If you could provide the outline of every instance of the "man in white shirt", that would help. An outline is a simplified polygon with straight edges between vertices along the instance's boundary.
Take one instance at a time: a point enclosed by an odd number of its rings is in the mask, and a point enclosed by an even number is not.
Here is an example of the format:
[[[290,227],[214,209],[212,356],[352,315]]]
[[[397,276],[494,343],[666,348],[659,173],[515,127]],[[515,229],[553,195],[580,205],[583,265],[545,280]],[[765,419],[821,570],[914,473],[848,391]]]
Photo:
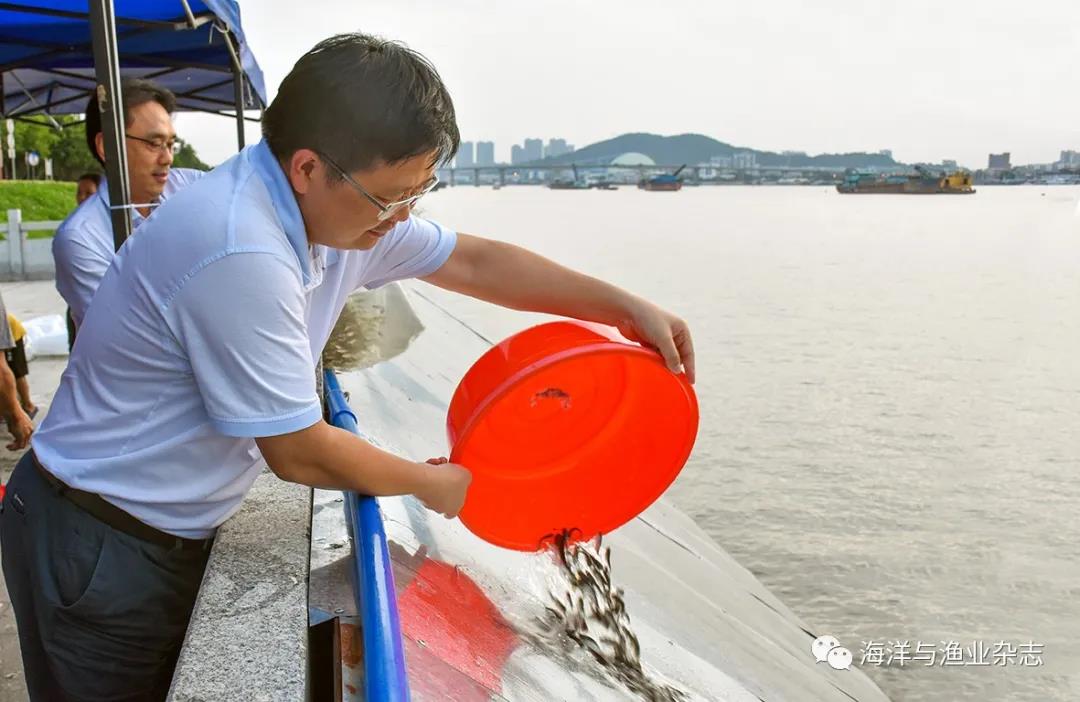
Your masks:
[[[173,93],[147,80],[126,78],[121,85],[127,143],[128,176],[133,207],[131,213],[133,230],[138,228],[155,208],[177,191],[205,174],[200,170],[171,168],[176,137],[171,114],[177,109]],[[56,271],[56,287],[68,305],[76,332],[103,276],[115,256],[114,240],[107,183],[102,179],[95,193],[86,198],[65,220],[56,231],[52,245]],[[104,144],[96,98],[91,98],[86,115],[87,148],[104,167]]]
[[[301,58],[282,84],[263,121],[263,139],[174,196],[125,244],[104,276],[47,417],[11,480],[0,521],[4,573],[16,617],[31,699],[164,700],[216,528],[237,510],[263,463],[285,481],[374,495],[415,494],[426,506],[451,518],[460,511],[471,476],[466,468],[441,459],[409,460],[382,450],[323,421],[314,368],[349,293],[412,277],[504,306],[576,317],[619,326],[625,335],[659,349],[673,372],[683,368],[693,379],[693,348],[685,322],[640,298],[511,245],[461,233],[410,214],[413,203],[435,185],[434,168],[450,160],[460,143],[453,104],[437,73],[424,58],[397,43],[352,33],[327,39]]]

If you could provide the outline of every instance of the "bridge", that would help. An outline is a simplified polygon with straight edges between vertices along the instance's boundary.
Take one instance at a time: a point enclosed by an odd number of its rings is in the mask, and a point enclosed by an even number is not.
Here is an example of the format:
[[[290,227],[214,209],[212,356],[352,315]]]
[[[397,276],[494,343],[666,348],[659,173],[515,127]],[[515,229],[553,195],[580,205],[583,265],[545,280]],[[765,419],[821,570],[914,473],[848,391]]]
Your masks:
[[[513,165],[498,164],[491,166],[478,166],[443,168],[438,171],[441,180],[451,186],[458,185],[460,180],[466,180],[473,186],[514,183],[542,184],[559,177],[570,179],[574,177],[573,172],[575,165],[580,176],[627,184],[634,183],[646,177],[663,173],[674,173],[683,164],[667,165],[621,165],[603,164]],[[782,177],[786,174],[812,175],[833,180],[844,170],[818,167],[756,166],[749,168],[736,168],[707,165],[685,166],[682,172],[683,179],[691,183],[717,181],[750,182],[767,174]],[[611,177],[613,172],[619,173],[616,177]]]

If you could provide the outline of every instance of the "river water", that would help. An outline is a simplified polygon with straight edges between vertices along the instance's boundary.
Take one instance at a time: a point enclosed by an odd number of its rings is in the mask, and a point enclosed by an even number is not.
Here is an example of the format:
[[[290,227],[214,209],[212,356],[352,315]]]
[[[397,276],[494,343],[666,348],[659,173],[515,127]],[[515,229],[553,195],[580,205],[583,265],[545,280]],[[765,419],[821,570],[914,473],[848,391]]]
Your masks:
[[[445,189],[426,198],[422,213],[455,229],[511,241],[646,296],[684,316],[691,324],[697,348],[701,428],[694,454],[668,496],[821,634],[831,634],[853,651],[855,661],[897,702],[951,700],[1080,700],[1080,293],[1080,188],[1024,186],[984,188],[974,196],[844,196],[822,187],[699,187],[676,193],[551,191],[533,187]],[[435,297],[490,338],[501,338],[540,319],[438,291]]]

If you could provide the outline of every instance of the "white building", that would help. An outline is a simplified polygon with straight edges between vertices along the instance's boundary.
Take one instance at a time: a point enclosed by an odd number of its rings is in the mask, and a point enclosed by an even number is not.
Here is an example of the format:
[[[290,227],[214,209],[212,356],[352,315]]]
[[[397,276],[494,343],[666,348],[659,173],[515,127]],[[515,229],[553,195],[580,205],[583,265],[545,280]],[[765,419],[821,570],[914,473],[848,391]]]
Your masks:
[[[494,143],[490,141],[481,141],[476,143],[475,166],[495,166],[494,147]]]
[[[474,147],[473,142],[467,141],[461,142],[455,158],[455,168],[469,168],[473,167],[475,163],[474,158]]]
[[[751,170],[757,168],[756,156],[753,152],[745,151],[737,152],[732,156],[733,168],[740,170]]]

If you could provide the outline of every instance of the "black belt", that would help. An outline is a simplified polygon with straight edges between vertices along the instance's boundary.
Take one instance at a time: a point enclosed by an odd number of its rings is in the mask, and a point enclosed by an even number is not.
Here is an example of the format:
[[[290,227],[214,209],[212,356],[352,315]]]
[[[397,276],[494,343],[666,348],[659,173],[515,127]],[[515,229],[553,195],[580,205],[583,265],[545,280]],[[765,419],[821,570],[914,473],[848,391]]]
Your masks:
[[[50,473],[38,460],[32,450],[31,457],[35,466],[47,482],[63,497],[109,526],[135,538],[170,549],[183,550],[208,550],[213,542],[213,538],[203,539],[188,539],[164,532],[146,524],[130,514],[105,500],[98,495],[69,486]]]

